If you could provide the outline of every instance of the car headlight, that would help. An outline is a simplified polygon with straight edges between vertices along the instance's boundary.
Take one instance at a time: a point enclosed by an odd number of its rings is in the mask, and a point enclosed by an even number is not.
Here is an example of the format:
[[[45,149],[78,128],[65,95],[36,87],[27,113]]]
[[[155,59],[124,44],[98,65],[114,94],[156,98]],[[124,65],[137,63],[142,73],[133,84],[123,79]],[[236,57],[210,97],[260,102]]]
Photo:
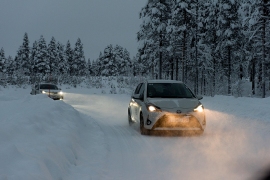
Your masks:
[[[61,91],[59,92],[58,93],[58,94],[63,95],[63,92]]]
[[[162,112],[162,110],[158,107],[151,104],[147,105],[147,107],[148,111],[153,112]]]
[[[41,92],[44,94],[46,94],[46,92],[44,91]]]
[[[197,106],[194,110],[194,112],[203,112],[204,110],[203,106],[201,105]]]

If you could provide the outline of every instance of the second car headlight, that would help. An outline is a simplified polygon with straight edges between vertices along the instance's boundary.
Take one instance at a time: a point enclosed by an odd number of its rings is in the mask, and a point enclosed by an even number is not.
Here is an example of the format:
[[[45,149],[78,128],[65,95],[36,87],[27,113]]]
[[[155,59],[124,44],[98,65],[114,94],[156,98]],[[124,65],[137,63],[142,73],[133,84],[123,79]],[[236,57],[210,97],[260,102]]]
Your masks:
[[[63,92],[61,91],[59,92],[58,93],[58,94],[63,95]]]

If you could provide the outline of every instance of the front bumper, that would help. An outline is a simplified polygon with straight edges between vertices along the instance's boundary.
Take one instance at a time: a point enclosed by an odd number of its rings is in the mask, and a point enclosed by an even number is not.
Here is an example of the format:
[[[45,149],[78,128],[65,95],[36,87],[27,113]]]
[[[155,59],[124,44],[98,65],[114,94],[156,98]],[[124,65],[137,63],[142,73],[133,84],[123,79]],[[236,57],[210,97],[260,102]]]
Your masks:
[[[60,100],[63,99],[63,95],[62,94],[51,92],[49,93],[45,92],[47,93],[42,93],[45,94],[49,97],[55,100],[59,100],[58,99]]]
[[[145,128],[147,129],[154,130],[174,130],[187,131],[189,130],[194,131],[199,130],[197,131],[204,130],[206,125],[206,124],[204,112],[188,112],[179,114],[170,112],[149,112],[149,113],[146,118],[145,124]]]

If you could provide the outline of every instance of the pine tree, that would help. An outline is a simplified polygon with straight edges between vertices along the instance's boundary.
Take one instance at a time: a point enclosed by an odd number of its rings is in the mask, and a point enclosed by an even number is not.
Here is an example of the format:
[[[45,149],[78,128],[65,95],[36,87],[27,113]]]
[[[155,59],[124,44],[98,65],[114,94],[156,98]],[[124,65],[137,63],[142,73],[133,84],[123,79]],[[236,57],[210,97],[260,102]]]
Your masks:
[[[67,76],[68,70],[68,65],[65,58],[64,49],[64,45],[62,45],[59,41],[57,44],[57,60],[58,64],[57,69],[57,75],[60,76]]]
[[[140,60],[146,64],[149,64],[146,59],[151,59],[152,63],[149,65],[153,67],[157,63],[159,68],[158,73],[159,79],[163,78],[162,77],[163,62],[167,61],[166,60],[168,43],[165,36],[166,34],[166,28],[168,21],[167,21],[169,14],[169,5],[167,1],[163,0],[152,0],[154,1],[149,1],[145,8],[143,8],[140,14],[140,18],[144,21],[141,26],[141,30],[138,33],[137,37],[140,44],[139,50],[140,52]]]
[[[34,41],[34,42],[31,49],[30,54],[30,66],[31,80],[32,84],[36,83],[37,79],[36,80],[37,76],[36,78],[37,72],[36,58],[36,54],[38,44],[37,41]]]
[[[6,72],[8,79],[9,82],[12,83],[13,75],[15,70],[14,61],[12,57],[10,56],[8,56],[8,57],[5,64],[7,70]]]
[[[184,83],[185,82],[187,81],[186,77],[187,73],[187,68],[186,70],[187,64],[187,55],[188,33],[188,29],[190,29],[190,24],[189,20],[193,19],[192,18],[192,17],[187,10],[189,9],[189,5],[187,2],[183,1],[178,1],[174,0],[171,5],[172,9],[172,18],[170,22],[170,28],[171,38],[175,38],[173,45],[175,47],[174,51],[176,55],[180,56],[179,59],[181,59],[181,70],[182,68],[181,79]]]
[[[30,75],[30,61],[29,63],[30,59],[30,54],[29,41],[27,33],[24,34],[24,35],[22,47],[22,68],[24,68],[25,75]]]
[[[269,62],[269,56],[267,53],[269,50],[269,36],[270,38],[269,31],[269,2],[262,0],[257,0],[253,1],[244,2],[242,5],[243,14],[246,15],[244,22],[245,27],[247,27],[246,33],[249,51],[251,51],[250,58],[250,75],[252,83],[252,93],[255,94],[255,88],[256,90],[255,82],[256,78],[257,80],[258,88],[263,98],[265,97],[265,93],[266,89],[265,88],[266,66]]]
[[[56,42],[54,37],[52,37],[51,40],[48,45],[48,55],[47,53],[48,58],[49,70],[49,75],[50,77],[49,76],[50,81],[55,81],[57,79],[58,75],[58,64],[57,51]]]
[[[6,62],[5,52],[3,48],[1,48],[0,53],[0,76],[4,76],[5,71],[6,73],[5,60]]]
[[[98,76],[102,73],[100,73],[100,68],[101,68],[99,59],[102,57],[102,53],[100,52],[99,58],[97,60],[93,60],[92,62],[90,74],[93,76]]]
[[[48,54],[46,42],[43,36],[41,36],[37,44],[37,45],[34,58],[35,66],[37,69],[37,74],[39,77],[41,81],[41,79],[45,80],[46,76],[48,76],[50,71],[50,67],[48,58]]]
[[[91,73],[92,75],[92,63],[90,59],[91,58],[88,58],[86,66],[86,75],[89,76],[90,76]]]
[[[267,38],[269,41],[270,36],[268,32],[269,28],[269,21],[270,3],[268,0],[264,0],[260,3],[261,17],[261,22],[262,40],[262,52],[261,71],[261,77],[262,98],[265,98],[266,93],[266,89],[265,85],[266,81],[266,64],[270,62],[269,59],[269,54],[266,53],[269,52],[270,48],[269,43],[267,43]],[[268,55],[268,60],[266,59],[267,57]]]
[[[67,67],[69,76],[73,76],[75,73],[73,69],[73,62],[74,64],[73,55],[73,51],[71,47],[69,40],[66,45],[65,54],[65,60],[66,58],[68,69]]]
[[[7,69],[6,64],[6,60],[5,53],[3,48],[1,48],[0,53],[0,85],[6,86],[6,79],[5,81],[6,77],[6,73]]]
[[[16,65],[17,66],[16,69],[19,70],[21,75],[24,76],[29,76],[30,74],[30,68],[31,70],[30,63],[30,53],[29,42],[27,33],[24,34],[23,43],[19,48],[17,52]]]
[[[83,44],[81,42],[80,38],[78,38],[75,44],[74,52],[73,57],[74,62],[73,63],[72,68],[75,72],[75,75],[78,76],[82,76],[86,75],[86,64],[83,48]]]
[[[137,60],[141,62],[144,66],[144,68],[139,70],[141,71],[139,72],[144,72],[150,69],[152,74],[152,78],[154,78],[154,68],[156,67],[157,61],[157,56],[155,52],[154,52],[157,47],[156,43],[155,46],[150,36],[148,35],[150,34],[152,30],[151,25],[151,19],[150,15],[151,7],[148,5],[151,3],[149,3],[141,10],[140,14],[140,18],[142,21],[139,32],[137,34],[137,39],[139,43],[138,52],[137,57],[138,55],[138,59]]]
[[[100,66],[101,70],[101,75],[106,76],[112,76],[116,71],[114,59],[113,48],[112,44],[111,44],[107,46],[104,50],[103,56],[99,57],[99,61],[101,68]]]
[[[220,12],[218,7],[219,5],[217,1],[213,0],[208,0],[206,4],[205,5],[205,11],[204,15],[205,23],[205,31],[203,41],[207,46],[205,46],[204,51],[210,62],[205,62],[204,64],[212,65],[210,67],[206,67],[206,68],[208,72],[204,72],[211,75],[210,76],[206,76],[206,83],[210,85],[209,88],[211,96],[214,96],[216,93],[216,89],[217,79],[216,74],[217,76],[217,70],[218,70],[220,66],[218,56],[219,58],[219,52],[220,46],[219,41],[220,43],[219,35],[220,37],[220,31],[218,25],[218,21],[219,14]]]
[[[237,10],[239,9],[239,4],[235,1],[226,0],[222,0],[219,4],[220,14],[219,12],[219,17],[217,22],[219,29],[219,34],[218,32],[219,39],[223,39],[222,40],[220,44],[219,54],[221,54],[223,67],[225,68],[224,70],[220,69],[218,74],[224,74],[227,76],[228,82],[228,94],[231,94],[232,86],[232,71],[233,65],[236,61],[235,62],[237,51],[241,48],[237,46],[238,38],[240,38],[240,22]]]
[[[124,61],[122,62],[121,67],[123,67],[121,71],[122,76],[123,75],[127,75],[126,76],[131,72],[129,72],[131,67],[131,61],[130,54],[127,49],[124,49],[123,53],[123,57]]]

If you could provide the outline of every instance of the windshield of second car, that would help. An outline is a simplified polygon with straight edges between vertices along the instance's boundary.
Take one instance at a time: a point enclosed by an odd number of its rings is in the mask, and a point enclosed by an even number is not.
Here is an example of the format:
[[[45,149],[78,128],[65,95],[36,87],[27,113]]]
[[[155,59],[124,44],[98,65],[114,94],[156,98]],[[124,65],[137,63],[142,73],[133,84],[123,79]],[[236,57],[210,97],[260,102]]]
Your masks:
[[[183,84],[179,83],[148,83],[147,88],[147,97],[154,98],[194,98],[194,96],[192,92]]]
[[[58,89],[57,86],[48,84],[41,84],[40,87],[40,89],[48,89],[57,90]]]

